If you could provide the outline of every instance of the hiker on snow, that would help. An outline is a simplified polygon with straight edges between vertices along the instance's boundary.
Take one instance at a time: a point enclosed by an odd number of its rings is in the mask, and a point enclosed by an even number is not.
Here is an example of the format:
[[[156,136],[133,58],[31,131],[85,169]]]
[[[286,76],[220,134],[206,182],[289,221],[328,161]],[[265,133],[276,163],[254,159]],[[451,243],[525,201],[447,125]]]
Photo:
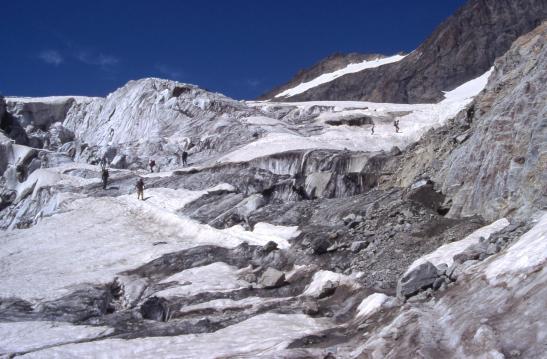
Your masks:
[[[142,178],[139,178],[139,179],[136,184],[137,194],[137,199],[145,200],[144,199],[144,182]]]
[[[150,173],[154,172],[154,168],[156,164],[155,165],[155,160],[151,159],[149,161],[150,172],[152,172]]]
[[[375,130],[375,126],[373,122],[372,124],[371,131],[371,135],[374,135]]]
[[[399,120],[394,120],[394,126],[397,134],[398,133],[399,133],[400,128],[399,127]]]
[[[187,166],[187,162],[188,154],[186,151],[183,151],[182,154],[182,162],[183,166]]]
[[[109,172],[107,168],[106,169],[106,165],[104,168],[103,166],[101,177],[102,177],[103,187],[104,191],[107,187],[107,184],[109,176]]]

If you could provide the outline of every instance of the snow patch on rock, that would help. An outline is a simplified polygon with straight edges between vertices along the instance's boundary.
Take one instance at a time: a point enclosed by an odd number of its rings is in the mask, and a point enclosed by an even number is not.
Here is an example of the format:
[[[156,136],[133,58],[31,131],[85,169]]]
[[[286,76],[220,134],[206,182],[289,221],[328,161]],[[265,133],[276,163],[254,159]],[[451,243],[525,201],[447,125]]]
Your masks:
[[[521,273],[525,276],[528,272],[544,269],[547,261],[547,212],[544,212],[532,229],[523,235],[517,242],[507,249],[504,255],[493,260],[488,266],[485,271],[489,282],[493,285],[503,282],[505,277]]]
[[[234,267],[222,262],[217,262],[209,265],[191,268],[175,274],[161,281],[160,283],[167,283],[174,282],[179,283],[171,287],[156,293],[157,296],[166,297],[174,297],[191,296],[199,293],[208,292],[220,292],[233,290],[241,288],[247,285],[246,281],[239,280],[237,274],[238,268]]]
[[[350,276],[325,270],[322,270],[315,273],[310,284],[306,288],[303,294],[304,295],[312,296],[316,297],[321,294],[326,285],[330,282],[334,283],[337,287],[342,286],[346,286],[353,289],[361,287],[355,279],[355,273]]]
[[[357,309],[358,312],[357,315],[358,318],[365,318],[370,316],[377,312],[384,307],[390,306],[394,302],[395,298],[390,297],[382,293],[373,293],[365,298],[359,305]]]
[[[431,262],[433,265],[438,266],[443,263],[448,265],[449,268],[453,263],[453,257],[462,252],[471,245],[479,243],[480,236],[488,239],[490,235],[501,230],[510,224],[507,219],[503,218],[488,225],[480,228],[461,240],[453,242],[443,245],[434,251],[414,261],[409,267],[405,273],[405,276],[407,274],[420,265],[426,262]]]
[[[387,64],[396,62],[401,60],[406,56],[400,55],[396,55],[388,57],[362,61],[364,62],[350,64],[343,68],[330,73],[323,74],[312,80],[300,84],[292,88],[286,90],[276,95],[275,97],[290,97],[304,92],[312,88],[334,80],[344,75],[378,67]]]

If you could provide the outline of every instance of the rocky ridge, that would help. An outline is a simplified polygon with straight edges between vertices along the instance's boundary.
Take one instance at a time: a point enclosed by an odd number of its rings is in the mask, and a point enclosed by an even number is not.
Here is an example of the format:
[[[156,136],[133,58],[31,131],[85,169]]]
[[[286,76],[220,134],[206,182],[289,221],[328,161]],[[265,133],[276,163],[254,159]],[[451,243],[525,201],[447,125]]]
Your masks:
[[[278,86],[267,92],[259,97],[261,99],[269,99],[286,90],[296,86],[301,83],[309,81],[326,73],[330,73],[343,68],[350,64],[384,57],[384,55],[376,54],[365,54],[353,53],[345,54],[335,53],[322,60],[308,68],[299,70],[290,81],[280,86]]]
[[[335,100],[353,100],[402,103],[428,103],[442,100],[444,91],[450,90],[469,80],[478,76],[487,71],[498,57],[504,54],[510,47],[513,41],[532,30],[547,18],[547,5],[542,0],[528,0],[516,2],[508,0],[497,1],[489,0],[471,0],[440,25],[427,40],[401,61],[347,75],[286,99],[292,101]],[[273,91],[261,98],[275,100]]]

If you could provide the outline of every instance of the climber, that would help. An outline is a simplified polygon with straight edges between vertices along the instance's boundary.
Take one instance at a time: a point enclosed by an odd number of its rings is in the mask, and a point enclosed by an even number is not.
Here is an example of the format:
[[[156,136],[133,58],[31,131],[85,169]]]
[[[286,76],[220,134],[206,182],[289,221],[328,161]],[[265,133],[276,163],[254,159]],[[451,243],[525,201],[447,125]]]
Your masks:
[[[373,122],[372,124],[371,131],[371,135],[374,135],[375,130],[375,126]]]
[[[475,109],[474,110],[474,105],[473,105],[467,109],[467,114],[466,112],[467,118],[467,122],[470,123],[471,123],[474,117]]]
[[[139,179],[136,184],[137,194],[137,199],[145,200],[144,199],[144,182],[142,178],[139,178]]]
[[[187,166],[187,162],[188,154],[186,151],[183,151],[182,154],[182,162],[183,166]]]
[[[154,168],[156,164],[155,165],[155,160],[151,159],[149,161],[150,172],[152,172],[150,173],[154,172]]]
[[[100,161],[99,163],[101,167],[102,170],[104,171],[106,169],[107,165],[107,161],[105,156],[103,156]]]
[[[44,152],[43,151],[40,155],[41,164],[41,168],[47,168],[49,163],[49,160],[47,154]]]
[[[105,165],[102,169],[102,174],[101,174],[103,185],[103,186],[104,191],[107,187],[107,184],[109,176],[109,172]]]
[[[399,127],[399,120],[394,120],[394,126],[397,134],[398,133],[399,133],[400,128]]]
[[[16,177],[19,182],[23,182],[26,180],[27,176],[27,171],[26,167],[22,164],[20,164],[16,166]]]

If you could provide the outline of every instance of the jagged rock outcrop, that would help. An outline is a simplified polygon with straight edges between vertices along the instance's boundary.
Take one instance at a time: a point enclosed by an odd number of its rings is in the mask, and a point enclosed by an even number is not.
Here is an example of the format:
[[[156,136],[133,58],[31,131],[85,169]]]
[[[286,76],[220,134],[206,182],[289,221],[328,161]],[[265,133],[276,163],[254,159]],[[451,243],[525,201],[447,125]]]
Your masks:
[[[545,188],[546,176],[547,110],[546,101],[547,95],[545,62],[547,50],[544,44],[547,37],[547,24],[544,23],[532,32],[519,38],[508,52],[496,61],[495,69],[484,92],[479,95],[472,106],[473,114],[464,111],[446,125],[425,135],[420,141],[384,167],[385,172],[397,172],[395,176],[379,181],[384,186],[409,186],[421,179],[432,179],[437,190],[446,196],[443,206],[451,218],[479,214],[490,221],[509,215],[525,218],[530,214],[547,206]]]
[[[2,120],[4,116],[6,108],[5,100],[3,96],[0,95],[0,126],[2,121]]]
[[[469,138],[452,152],[444,162],[438,181],[442,184],[442,191],[452,198],[452,206],[449,214],[453,216],[464,216],[474,213],[480,213],[489,220],[512,214],[524,217],[529,215],[538,209],[547,208],[547,150],[544,146],[547,142],[547,69],[545,65],[547,61],[547,22],[534,31],[518,39],[507,53],[496,62],[494,71],[485,92],[476,99],[475,106],[475,118],[472,123]]]
[[[442,91],[450,90],[465,82],[477,77],[486,72],[492,65],[495,59],[506,52],[514,40],[532,30],[547,18],[547,4],[542,0],[525,0],[516,2],[511,0],[471,0],[438,27],[426,41],[402,60],[398,62],[344,76],[289,98],[290,101],[329,100],[363,100],[379,102],[414,103],[436,102],[443,98]]]

